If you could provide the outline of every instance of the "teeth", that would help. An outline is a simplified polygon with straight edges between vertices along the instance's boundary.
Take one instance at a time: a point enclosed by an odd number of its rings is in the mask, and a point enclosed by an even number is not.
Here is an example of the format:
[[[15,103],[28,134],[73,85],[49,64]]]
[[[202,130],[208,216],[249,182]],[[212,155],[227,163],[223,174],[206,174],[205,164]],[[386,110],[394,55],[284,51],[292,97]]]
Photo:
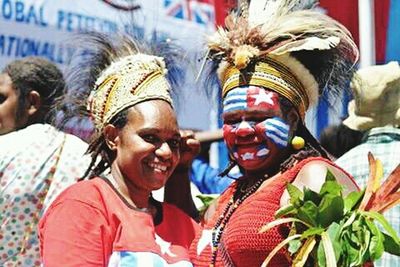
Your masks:
[[[164,172],[167,170],[167,166],[159,164],[151,163],[149,163],[149,165],[150,167],[158,170]]]
[[[243,161],[250,160],[254,159],[254,153],[248,152],[245,153],[241,155],[240,155]]]
[[[264,149],[259,150],[256,155],[259,157],[267,155],[269,152],[270,151],[266,148],[262,148]]]

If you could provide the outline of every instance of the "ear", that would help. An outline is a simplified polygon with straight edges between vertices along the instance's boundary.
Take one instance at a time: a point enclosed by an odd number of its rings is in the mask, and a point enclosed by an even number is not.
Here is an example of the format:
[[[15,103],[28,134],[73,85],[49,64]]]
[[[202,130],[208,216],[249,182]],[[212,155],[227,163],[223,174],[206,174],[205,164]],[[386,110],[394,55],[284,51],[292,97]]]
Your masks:
[[[119,129],[117,129],[114,125],[110,124],[108,124],[104,127],[103,131],[104,137],[107,145],[111,151],[116,151],[118,145],[120,140],[119,135]]]
[[[38,112],[42,104],[42,101],[40,95],[37,91],[33,90],[29,92],[27,98],[27,113],[29,117],[31,117],[36,113]]]
[[[300,117],[296,109],[292,108],[289,112],[287,116],[287,119],[290,124],[291,126],[292,124],[293,131],[294,133],[297,129],[297,126],[299,122],[300,118]]]

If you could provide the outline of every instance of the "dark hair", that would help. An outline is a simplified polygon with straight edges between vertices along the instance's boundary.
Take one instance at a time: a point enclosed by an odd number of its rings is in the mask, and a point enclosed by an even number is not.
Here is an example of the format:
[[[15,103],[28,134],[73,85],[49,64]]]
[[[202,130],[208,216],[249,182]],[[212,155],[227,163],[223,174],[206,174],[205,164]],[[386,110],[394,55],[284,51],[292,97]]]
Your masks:
[[[341,123],[342,124],[327,126],[322,132],[320,136],[320,142],[323,147],[332,155],[337,158],[341,156],[349,150],[354,147],[360,144],[363,136],[363,132],[361,131],[353,130]]]
[[[37,117],[36,122],[45,122],[50,123],[55,115],[51,110],[51,109],[55,102],[55,100],[63,94],[65,87],[65,82],[62,73],[55,64],[43,58],[37,57],[27,57],[22,59],[13,61],[4,68],[3,73],[6,73],[11,79],[13,88],[19,92],[19,99],[17,111],[17,117],[20,116],[26,103],[27,95],[33,90],[37,91],[40,95],[42,103]]]
[[[105,137],[103,132],[96,132],[93,138],[88,147],[87,153],[90,153],[92,159],[90,165],[81,179],[88,177],[89,179],[98,176],[110,167],[115,157],[114,153],[110,150],[106,143]],[[128,119],[128,110],[133,107],[127,107],[120,112],[116,114],[114,118],[109,123],[113,125],[118,129],[122,129],[127,123]]]

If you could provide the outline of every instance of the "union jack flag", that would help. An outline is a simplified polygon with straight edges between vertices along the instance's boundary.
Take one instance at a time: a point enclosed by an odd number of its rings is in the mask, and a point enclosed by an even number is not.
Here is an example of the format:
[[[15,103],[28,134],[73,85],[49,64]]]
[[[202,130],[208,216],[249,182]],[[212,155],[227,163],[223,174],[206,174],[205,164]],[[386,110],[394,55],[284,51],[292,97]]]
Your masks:
[[[166,15],[179,19],[191,21],[200,24],[207,26],[214,25],[215,21],[215,8],[214,4],[212,0],[163,0],[163,7]]]
[[[204,1],[206,0],[200,1],[202,0],[195,1],[191,0],[193,1],[189,1],[191,20],[197,23],[202,24],[208,26],[214,26],[215,22],[215,7],[213,3],[213,1]]]
[[[190,18],[190,14],[187,1],[185,0],[164,0],[163,3],[164,10],[166,15],[169,16],[179,19],[189,20]]]

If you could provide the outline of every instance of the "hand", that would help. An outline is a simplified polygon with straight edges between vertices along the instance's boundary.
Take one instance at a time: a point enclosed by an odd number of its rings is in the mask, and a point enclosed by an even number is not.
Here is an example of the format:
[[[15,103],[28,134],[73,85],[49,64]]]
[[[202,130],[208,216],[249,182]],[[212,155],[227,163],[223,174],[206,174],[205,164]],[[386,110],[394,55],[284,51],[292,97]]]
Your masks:
[[[188,167],[186,168],[190,168],[193,160],[199,153],[200,151],[200,144],[199,140],[195,139],[194,136],[194,132],[190,130],[180,130],[181,137],[180,156],[180,160],[178,166],[178,167],[183,168]]]

